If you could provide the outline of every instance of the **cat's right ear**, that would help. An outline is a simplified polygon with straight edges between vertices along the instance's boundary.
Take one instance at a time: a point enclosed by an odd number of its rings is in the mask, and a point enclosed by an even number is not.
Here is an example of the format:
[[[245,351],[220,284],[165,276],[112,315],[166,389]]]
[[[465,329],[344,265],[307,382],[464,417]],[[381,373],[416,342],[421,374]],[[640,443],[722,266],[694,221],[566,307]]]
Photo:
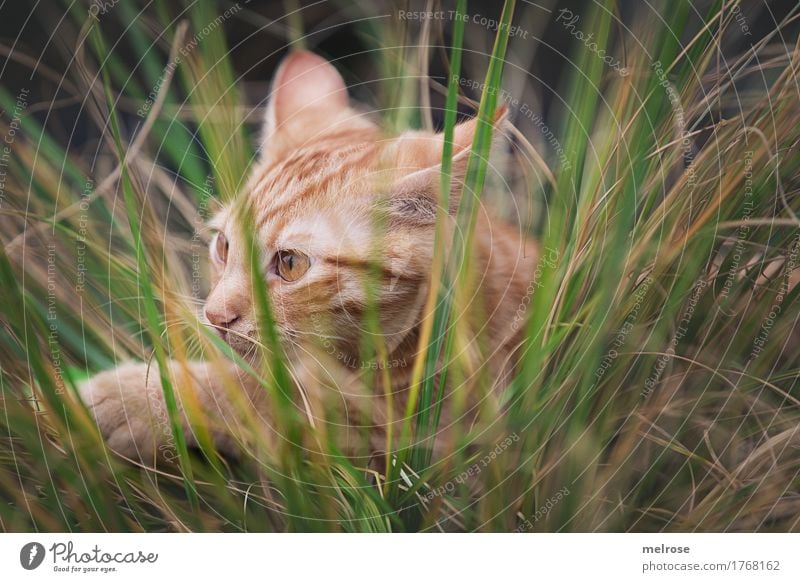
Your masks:
[[[333,65],[323,58],[308,51],[294,51],[284,58],[273,79],[260,144],[262,158],[279,156],[312,140],[321,132],[335,124],[344,123],[355,114],[349,107],[349,101],[345,82]]]

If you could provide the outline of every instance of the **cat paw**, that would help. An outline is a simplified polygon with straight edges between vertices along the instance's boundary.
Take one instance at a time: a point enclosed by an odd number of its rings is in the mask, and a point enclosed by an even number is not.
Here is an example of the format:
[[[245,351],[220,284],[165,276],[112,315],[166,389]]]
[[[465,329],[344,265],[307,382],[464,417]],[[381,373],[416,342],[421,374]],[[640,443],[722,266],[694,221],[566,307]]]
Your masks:
[[[148,395],[153,393],[147,387],[147,370],[144,365],[130,364],[97,374],[79,386],[80,397],[94,418],[103,437],[111,449],[119,454],[129,458],[145,460],[153,457],[156,447],[154,432],[156,416],[153,412],[159,409],[160,399],[152,403],[148,402]],[[157,369],[149,372],[157,374]]]

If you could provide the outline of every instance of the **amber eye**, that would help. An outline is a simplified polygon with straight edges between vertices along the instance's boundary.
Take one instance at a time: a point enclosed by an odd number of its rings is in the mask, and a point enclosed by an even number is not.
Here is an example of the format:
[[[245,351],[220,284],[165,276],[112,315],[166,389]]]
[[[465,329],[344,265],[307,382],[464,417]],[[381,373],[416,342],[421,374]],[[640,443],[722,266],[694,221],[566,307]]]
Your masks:
[[[215,257],[218,261],[222,263],[226,263],[228,254],[229,244],[226,237],[222,232],[218,232],[215,240],[214,247]]]
[[[276,270],[282,279],[288,282],[292,282],[297,280],[307,272],[310,266],[310,258],[304,254],[297,251],[281,250],[276,255]]]

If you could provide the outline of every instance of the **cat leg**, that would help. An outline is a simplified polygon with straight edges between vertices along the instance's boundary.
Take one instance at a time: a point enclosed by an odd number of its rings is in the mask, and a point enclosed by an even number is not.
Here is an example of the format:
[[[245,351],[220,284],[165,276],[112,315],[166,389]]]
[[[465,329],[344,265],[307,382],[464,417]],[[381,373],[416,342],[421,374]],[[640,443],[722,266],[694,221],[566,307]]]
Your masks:
[[[171,460],[177,458],[177,450],[157,366],[143,363],[128,363],[94,376],[79,387],[80,396],[95,419],[102,434],[111,449],[126,457],[152,464],[159,460]],[[261,393],[253,389],[253,382],[230,362],[191,362],[179,363],[171,360],[168,365],[179,414],[180,424],[189,446],[197,446],[199,430],[207,430],[216,448],[225,454],[235,454],[237,436],[241,435],[242,419],[247,413],[248,404],[253,405]]]

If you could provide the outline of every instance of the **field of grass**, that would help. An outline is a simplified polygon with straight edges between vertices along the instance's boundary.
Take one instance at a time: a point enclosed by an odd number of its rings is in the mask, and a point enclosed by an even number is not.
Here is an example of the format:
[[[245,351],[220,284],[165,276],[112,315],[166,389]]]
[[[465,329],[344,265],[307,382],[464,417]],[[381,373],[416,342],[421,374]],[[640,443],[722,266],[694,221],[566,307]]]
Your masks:
[[[800,143],[798,8],[776,16],[761,3],[749,3],[776,20],[766,35],[748,34],[747,12],[735,2],[669,2],[659,11],[642,3],[586,2],[581,9],[506,0],[501,13],[487,2],[447,2],[443,18],[405,18],[398,3],[324,2],[336,17],[308,26],[311,9],[286,0],[282,18],[272,21],[244,3],[158,0],[140,12],[134,2],[63,2],[63,13],[43,17],[68,67],[56,71],[25,51],[24,44],[3,43],[3,58],[31,74],[30,82],[0,86],[0,167],[0,531],[539,531],[799,531],[800,527]],[[463,356],[458,320],[460,286],[469,285],[469,249],[455,244],[451,257],[437,256],[434,298],[414,371],[411,402],[401,429],[392,434],[385,473],[352,461],[328,437],[338,418],[319,416],[313,428],[294,407],[297,397],[270,324],[268,295],[256,288],[270,370],[259,375],[274,407],[281,444],[248,446],[233,460],[207,446],[187,450],[182,434],[174,434],[177,460],[153,469],[123,460],[107,449],[88,413],[74,396],[77,382],[122,361],[226,357],[224,345],[197,320],[207,286],[204,219],[243,186],[262,112],[251,108],[226,30],[236,22],[249,24],[249,34],[315,50],[330,27],[346,29],[368,49],[348,59],[379,78],[353,90],[393,128],[442,126],[447,135],[464,112],[480,116],[465,188],[458,218],[467,233],[478,205],[486,204],[530,231],[547,251],[519,313],[525,333],[520,368],[499,400],[490,390],[492,379]],[[450,386],[482,397],[479,424],[462,423],[444,458],[433,458],[422,440],[439,432],[440,393],[433,378],[439,354]],[[519,131],[506,140],[510,153],[496,164],[486,162],[494,110],[504,103]],[[559,59],[559,87],[546,86],[528,72],[533,59]],[[549,51],[539,23],[546,20],[569,49]],[[377,374],[392,375],[390,370],[365,370],[364,386]],[[448,176],[450,153],[445,145],[443,175]],[[365,338],[365,353],[381,352]],[[494,26],[480,18],[496,11]]]

